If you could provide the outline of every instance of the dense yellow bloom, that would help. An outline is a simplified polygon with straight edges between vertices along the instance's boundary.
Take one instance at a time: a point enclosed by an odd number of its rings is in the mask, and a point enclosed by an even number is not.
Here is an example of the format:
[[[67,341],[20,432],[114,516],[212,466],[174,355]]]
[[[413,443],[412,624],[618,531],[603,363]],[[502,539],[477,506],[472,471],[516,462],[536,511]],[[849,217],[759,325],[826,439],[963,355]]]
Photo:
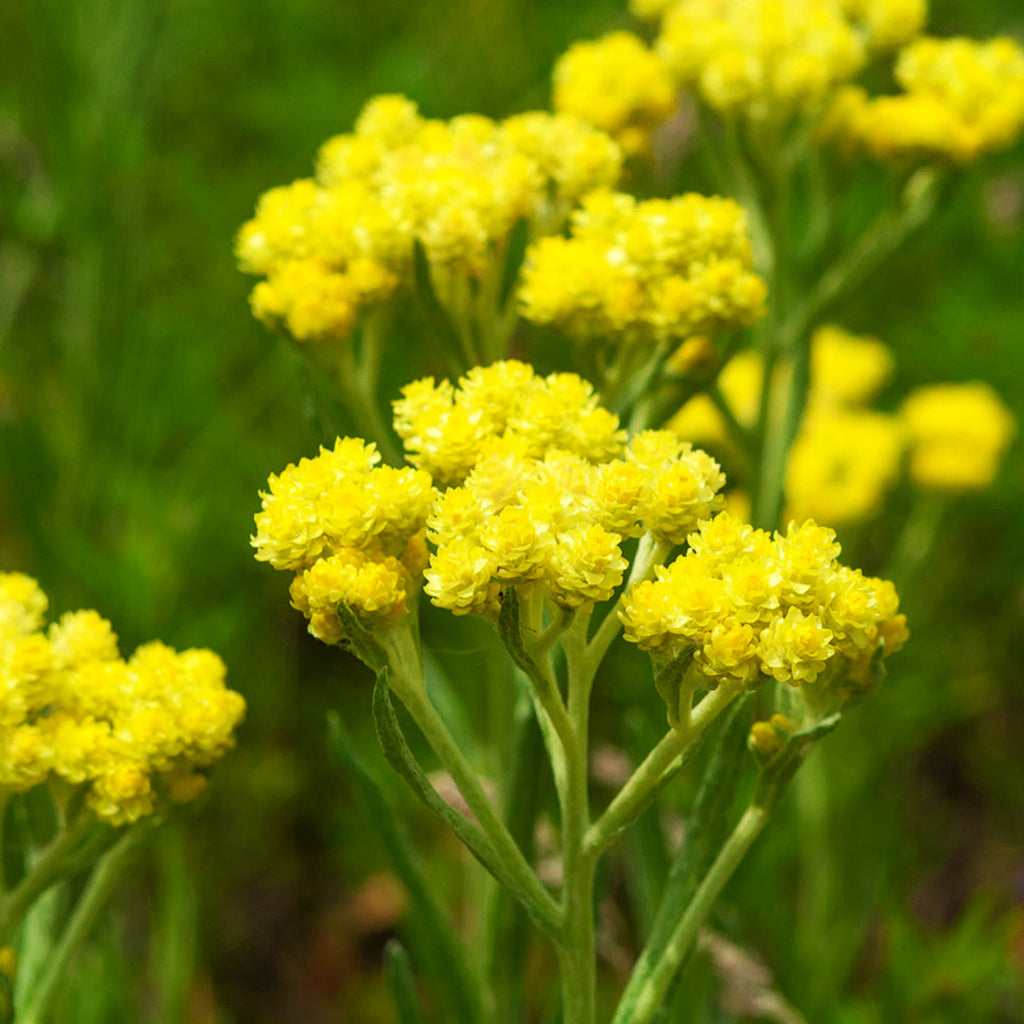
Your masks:
[[[895,363],[891,350],[876,338],[852,334],[834,325],[825,325],[815,331],[811,344],[811,374],[814,403],[830,405],[854,405],[869,401],[891,377]]]
[[[656,579],[637,583],[626,594],[621,613],[626,639],[664,656],[691,650],[705,686],[729,681],[754,685],[768,677],[795,685],[817,681],[823,673],[840,684],[867,682],[872,657],[881,645],[885,654],[892,654],[906,638],[905,620],[898,613],[898,598],[890,582],[866,578],[836,562],[840,551],[833,532],[809,521],[772,536],[723,513],[705,523],[689,538],[690,550],[659,571]]]
[[[410,460],[441,483],[461,482],[475,465],[490,453],[538,457],[553,448],[599,462],[619,453],[626,439],[617,418],[601,406],[591,385],[574,374],[535,375],[529,365],[511,360],[472,369],[454,389],[449,382],[426,378],[404,387],[401,399],[394,403],[396,432],[401,437]]]
[[[937,385],[919,388],[910,394],[899,411],[911,441],[910,475],[916,484],[927,489],[950,491],[981,488],[991,483],[997,473],[1003,454],[1015,431],[1015,422],[1011,413],[987,385],[977,382],[960,385]]]
[[[553,74],[553,106],[558,111],[574,115],[612,135],[627,153],[641,152],[648,147],[651,130],[673,113],[677,105],[675,84],[660,58],[632,33],[619,30],[593,42],[577,42],[556,63]]]
[[[501,585],[542,586],[553,601],[567,608],[607,600],[621,583],[627,564],[620,546],[624,537],[647,533],[670,544],[682,543],[689,532],[721,506],[718,494],[725,477],[711,458],[664,432],[649,431],[638,435],[617,459],[597,462],[553,445],[540,455],[493,453],[480,460],[461,485],[439,497],[427,527],[437,550],[426,573],[426,590],[435,603],[457,613],[494,614],[496,592]]]
[[[919,37],[900,52],[894,75],[904,91],[900,95],[869,98],[863,90],[853,87],[838,96],[828,119],[827,133],[860,144],[879,159],[897,158],[919,160],[942,158],[963,162],[1011,144],[1024,128],[1024,49],[1008,37],[979,42],[964,38],[942,39]]]
[[[233,732],[245,710],[243,698],[225,687],[223,662],[209,650],[190,650],[179,653],[157,642],[140,647],[128,662],[120,658],[111,625],[94,611],[69,612],[42,634],[46,598],[33,579],[18,573],[0,574],[0,790],[27,790],[55,776],[70,784],[88,786],[86,802],[98,817],[118,825],[150,813],[173,779],[210,764],[233,744]]]
[[[449,276],[477,276],[495,260],[514,224],[526,217],[539,233],[559,228],[572,205],[584,191],[614,184],[620,173],[622,153],[610,137],[572,116],[531,113],[499,122],[467,114],[446,122],[422,118],[412,102],[401,96],[379,96],[365,106],[352,133],[336,136],[322,145],[314,178],[271,189],[259,199],[254,218],[240,228],[236,248],[240,268],[263,278],[250,298],[256,317],[304,342],[345,339],[361,315],[387,301],[402,283],[411,280],[414,245],[420,243],[440,286]]]
[[[752,253],[745,212],[733,200],[689,194],[671,199],[639,202],[629,195],[603,190],[590,194],[573,216],[571,236],[543,238],[528,249],[518,298],[524,317],[537,323],[556,327],[575,337],[643,342],[685,338],[697,331],[732,327],[753,322],[763,311],[767,286],[752,270]]]
[[[621,550],[624,539],[642,537],[674,547],[722,507],[723,473],[711,457],[664,431],[645,431],[628,443],[616,416],[600,405],[591,385],[574,374],[537,375],[526,363],[507,361],[473,369],[455,384],[428,378],[409,384],[394,404],[396,429],[415,468],[380,467],[374,446],[350,437],[271,478],[252,542],[258,559],[297,573],[291,588],[292,604],[309,618],[312,633],[330,644],[347,640],[342,606],[367,629],[387,631],[411,605],[422,572],[425,591],[435,604],[456,613],[497,617],[502,590],[513,585],[568,609],[608,600],[622,583],[628,563]],[[429,555],[423,541],[424,532],[434,550]]]
[[[666,12],[657,49],[683,86],[695,88],[709,105],[722,112],[743,114],[756,119],[818,109],[838,85],[853,78],[863,66],[866,54],[863,37],[846,17],[841,0],[681,0]]]

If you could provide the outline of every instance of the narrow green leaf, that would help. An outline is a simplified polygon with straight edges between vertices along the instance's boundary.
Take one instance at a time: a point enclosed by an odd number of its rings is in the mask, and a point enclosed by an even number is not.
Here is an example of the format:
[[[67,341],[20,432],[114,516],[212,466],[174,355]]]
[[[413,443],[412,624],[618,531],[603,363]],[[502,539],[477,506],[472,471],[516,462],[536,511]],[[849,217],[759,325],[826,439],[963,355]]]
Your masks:
[[[423,1018],[420,1008],[410,960],[402,944],[397,939],[390,939],[386,945],[384,951],[384,980],[395,1008],[398,1024],[423,1024]]]
[[[335,608],[345,630],[346,638],[339,645],[349,650],[373,671],[379,673],[385,668],[388,662],[386,652],[372,632],[366,629],[351,610],[345,604],[338,604]]]
[[[489,839],[476,823],[454,809],[437,793],[408,746],[391,702],[386,669],[380,673],[374,692],[373,711],[379,740],[389,763],[403,778],[426,805],[444,820],[473,855],[498,881],[515,894],[543,928],[545,916],[536,905],[531,895],[520,885],[495,852]]]
[[[501,609],[499,614],[497,627],[500,636],[516,664],[531,680],[539,681],[539,672],[535,661],[525,648],[522,637],[520,619],[518,590],[513,586],[506,586],[501,592]]]
[[[666,705],[668,722],[671,727],[676,728],[681,720],[682,682],[693,660],[696,647],[690,646],[675,655],[666,663],[657,669],[655,676],[655,686]]]
[[[499,308],[503,308],[511,297],[518,279],[520,270],[529,240],[529,221],[525,218],[520,218],[515,224],[507,237],[506,250],[501,286],[499,294]]]
[[[475,982],[468,967],[465,951],[440,900],[437,895],[421,862],[382,785],[370,768],[357,753],[337,714],[331,711],[328,716],[329,739],[334,752],[347,770],[365,821],[375,829],[391,867],[402,881],[411,897],[409,913],[411,929],[420,940],[415,949],[437,991],[449,1010],[448,1019],[464,1024],[476,1024],[480,1017],[480,1002]]]

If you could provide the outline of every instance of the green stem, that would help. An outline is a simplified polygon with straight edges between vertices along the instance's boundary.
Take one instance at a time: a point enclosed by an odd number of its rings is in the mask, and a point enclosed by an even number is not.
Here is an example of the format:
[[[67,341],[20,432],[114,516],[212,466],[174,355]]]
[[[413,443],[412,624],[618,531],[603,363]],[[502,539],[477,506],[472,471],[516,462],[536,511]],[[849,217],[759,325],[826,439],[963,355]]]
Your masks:
[[[29,994],[25,1007],[18,1015],[18,1024],[44,1024],[52,1009],[54,1001],[66,986],[66,973],[73,956],[88,935],[119,882],[124,871],[153,830],[151,825],[132,827],[104,856],[95,869],[37,984]]]
[[[680,725],[669,730],[636,770],[601,816],[589,829],[585,842],[587,851],[598,857],[630,823],[642,812],[652,793],[656,791],[665,775],[694,739],[702,733],[742,691],[734,687],[721,685],[703,698]]]
[[[81,842],[97,823],[92,817],[84,813],[68,828],[57,836],[40,854],[17,885],[0,899],[0,948],[10,944],[11,940],[31,906],[40,895],[63,877],[66,872],[70,858]]]
[[[561,809],[563,865],[564,945],[561,957],[562,1010],[564,1024],[594,1024],[596,1017],[596,958],[594,924],[594,884],[596,859],[585,850],[585,839],[590,821],[588,781],[588,749],[589,707],[593,676],[585,655],[587,619],[581,616],[574,624],[564,640],[568,670],[568,712],[574,739],[573,749],[567,752],[566,789]]]
[[[616,1024],[650,1024],[663,1004],[674,977],[723,888],[768,820],[769,812],[765,807],[749,806],[746,810],[705,876],[673,933],[664,951],[640,990],[631,1012],[626,1018],[616,1020]]]
[[[421,681],[407,680],[408,685],[393,685],[394,692],[399,696],[442,764],[451,776],[456,786],[509,873],[530,896],[543,923],[551,935],[557,934],[561,924],[561,910],[528,863],[481,786],[476,773],[452,738],[443,721],[431,702]],[[392,680],[401,683],[397,672]]]

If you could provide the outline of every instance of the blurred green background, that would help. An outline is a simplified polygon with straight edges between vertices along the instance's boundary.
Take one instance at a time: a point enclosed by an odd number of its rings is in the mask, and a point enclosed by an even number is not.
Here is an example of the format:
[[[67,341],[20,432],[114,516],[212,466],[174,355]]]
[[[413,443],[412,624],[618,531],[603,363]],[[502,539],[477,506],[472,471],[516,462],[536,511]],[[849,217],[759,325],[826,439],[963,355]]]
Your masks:
[[[218,771],[210,801],[140,871],[70,979],[62,1019],[70,1022],[369,1022],[389,1020],[378,978],[381,945],[401,922],[402,902],[325,741],[324,712],[334,705],[370,751],[369,682],[363,670],[313,643],[287,602],[285,580],[253,561],[247,541],[265,477],[326,441],[303,366],[250,317],[232,238],[262,190],[307,174],[319,143],[350,126],[362,102],[379,91],[407,92],[433,117],[472,111],[498,116],[547,104],[551,63],[574,40],[632,23],[621,4],[607,0],[378,0],[373,4],[295,0],[30,0],[0,6],[0,567],[31,572],[51,596],[53,612],[94,606],[113,621],[126,651],[151,638],[218,649],[250,707],[237,750]],[[732,884],[714,926],[771,968],[779,991],[810,1023],[1019,1021],[1024,1018],[1024,671],[1024,474],[1016,447],[996,488],[948,511],[936,553],[905,596],[915,635],[884,691],[850,717],[813,770],[826,787],[804,786]],[[969,172],[937,222],[845,312],[845,326],[882,336],[899,354],[891,403],[915,383],[977,379],[993,383],[1020,419],[1024,407],[1024,152],[1020,146]],[[743,997],[742,979],[708,955],[695,964],[689,1005],[699,1020],[786,1019]],[[932,27],[939,34],[1024,33],[1020,0],[935,0]],[[396,786],[395,794],[455,899],[473,869]],[[659,724],[657,698],[632,686],[604,696],[608,718]],[[610,985],[636,942],[627,924],[605,952]],[[862,546],[868,564],[887,540],[885,527]]]

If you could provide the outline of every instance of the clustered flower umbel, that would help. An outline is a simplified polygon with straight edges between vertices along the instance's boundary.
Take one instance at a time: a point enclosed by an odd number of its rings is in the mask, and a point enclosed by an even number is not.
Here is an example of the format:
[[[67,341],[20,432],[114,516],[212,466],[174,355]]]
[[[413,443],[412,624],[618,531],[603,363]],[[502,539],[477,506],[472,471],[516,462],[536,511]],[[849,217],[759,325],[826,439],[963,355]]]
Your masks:
[[[197,648],[179,653],[156,641],[142,646],[126,661],[120,658],[111,624],[92,610],[69,612],[43,630],[48,599],[35,580],[20,573],[0,573],[0,792],[23,792],[52,779],[68,787],[87,787],[86,802],[98,818],[118,826],[152,812],[161,798],[183,803],[200,794],[206,782],[201,772],[233,745],[233,732],[245,712],[244,699],[224,686],[225,666],[215,653]]]
[[[544,237],[528,249],[518,296],[523,317],[536,323],[555,327],[579,339],[613,339],[634,343],[680,340],[696,331],[707,331],[749,324],[763,313],[767,286],[752,269],[753,258],[745,211],[731,199],[688,194],[670,199],[637,200],[625,194],[602,189],[587,196],[572,217],[570,237]]]
[[[315,176],[272,189],[260,198],[254,218],[241,227],[236,248],[241,269],[264,278],[250,296],[255,315],[269,325],[285,329],[294,339],[310,342],[346,338],[360,316],[387,301],[400,285],[412,279],[414,246],[420,243],[433,273],[476,277],[492,264],[516,222],[527,219],[535,233],[558,230],[577,199],[594,188],[614,185],[621,172],[621,151],[612,138],[568,114],[526,113],[498,122],[479,115],[465,115],[444,121],[422,118],[414,103],[402,96],[384,95],[367,102],[352,132],[329,139],[320,150]]]
[[[751,527],[727,512],[703,523],[689,539],[689,550],[666,567],[657,568],[657,579],[638,582],[627,595],[621,613],[626,638],[664,658],[690,652],[702,685],[730,682],[753,686],[769,677],[793,685],[834,682],[855,688],[870,683],[875,655],[895,653],[907,638],[905,615],[898,614],[898,596],[891,582],[867,577],[836,562],[840,551],[834,532],[809,520],[774,536]]]
[[[837,565],[834,534],[809,522],[773,539],[720,511],[725,478],[714,459],[667,431],[645,431],[628,441],[616,417],[599,405],[590,385],[574,374],[538,375],[525,363],[507,361],[470,371],[457,385],[429,378],[408,385],[395,405],[395,425],[414,467],[380,467],[373,446],[349,438],[273,478],[257,517],[256,557],[297,573],[292,588],[293,604],[309,618],[312,633],[330,644],[346,640],[341,604],[366,628],[386,630],[407,611],[423,570],[424,589],[434,604],[455,613],[497,617],[502,589],[512,586],[567,610],[612,599],[629,567],[625,546],[635,537],[665,552],[689,543],[689,553],[626,593],[622,612],[627,638],[661,654],[689,644],[699,649],[695,662],[708,677],[753,683],[765,675],[795,683],[814,680],[829,665],[861,680],[877,647],[893,652],[906,634],[893,587]]]
[[[1024,128],[1024,49],[1009,37],[980,42],[964,38],[940,39],[921,36],[900,52],[894,75],[903,92],[893,96],[870,97],[861,87],[851,86],[838,94],[823,129],[826,133],[863,148],[878,159],[911,162],[939,159],[965,162],[1012,143]]]
[[[345,637],[337,606],[342,603],[368,628],[388,628],[407,610],[425,564],[426,591],[435,604],[459,614],[495,615],[501,586],[542,586],[556,603],[568,608],[609,598],[624,578],[623,540],[646,532],[675,545],[717,508],[724,478],[715,460],[666,432],[645,432],[627,445],[617,417],[600,406],[591,386],[574,374],[537,375],[526,363],[507,361],[473,370],[455,386],[429,378],[408,385],[395,405],[395,424],[413,467],[379,467],[373,446],[349,437],[271,478],[253,540],[257,558],[297,574],[292,587],[293,604],[308,616],[312,633],[330,643]],[[427,565],[424,531],[434,546]]]

